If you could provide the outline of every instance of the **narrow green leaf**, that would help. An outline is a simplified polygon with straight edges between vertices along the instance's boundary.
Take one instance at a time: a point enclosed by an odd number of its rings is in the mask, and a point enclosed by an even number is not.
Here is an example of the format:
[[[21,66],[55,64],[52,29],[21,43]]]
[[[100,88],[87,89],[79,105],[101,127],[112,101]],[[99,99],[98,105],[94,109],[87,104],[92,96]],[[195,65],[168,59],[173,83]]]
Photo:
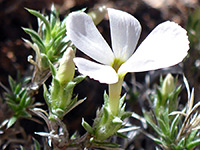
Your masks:
[[[150,117],[152,115],[147,114],[147,111],[146,113],[145,111],[144,116],[147,122],[156,132],[159,136],[163,137],[164,136],[160,128],[154,123]]]
[[[49,66],[53,77],[55,78],[56,74],[56,69],[53,64],[49,61]]]
[[[121,114],[121,119],[124,120],[126,118],[130,117],[132,114],[132,112],[123,112],[122,116]]]
[[[11,76],[8,76],[9,85],[10,85],[12,93],[13,92],[14,92],[16,84],[16,83]]]
[[[127,139],[128,137],[122,133],[117,132],[116,135],[122,138],[123,138]]]
[[[54,54],[53,50],[51,49],[49,50],[48,50],[46,55],[51,62],[54,63],[53,58],[55,57]]]
[[[19,96],[21,88],[21,83],[20,83],[16,85],[13,93],[14,94],[19,97],[21,96]]]
[[[27,97],[25,103],[25,107],[27,107],[31,104],[32,100],[31,97]]]
[[[170,127],[170,134],[171,138],[173,138],[174,139],[176,135],[175,136],[176,132],[176,129],[178,128],[176,128],[180,118],[180,116],[178,113],[175,118],[173,120]]]
[[[66,29],[61,29],[61,32],[60,30],[57,34],[56,32],[56,37],[52,40],[50,41],[47,47],[47,51],[51,49],[53,45],[54,46],[59,45],[56,43],[58,43],[62,40],[65,35],[66,31]],[[54,49],[54,53],[55,55],[55,51]]]
[[[67,50],[69,43],[69,41],[64,41],[66,40],[62,38],[58,38],[55,42],[56,43],[55,48],[54,54],[57,55],[58,55],[64,52],[66,48]]]
[[[49,41],[50,39],[50,33],[51,35],[50,31],[50,27],[49,23],[43,15],[37,11],[30,9],[25,8],[27,9],[25,10],[28,10],[30,13],[39,18],[43,21],[46,27],[46,40]]]
[[[108,105],[109,96],[108,95],[105,90],[104,92],[104,106],[107,107]]]
[[[24,92],[23,96],[21,98],[19,105],[19,107],[23,108],[24,107],[25,107],[26,100],[27,94],[27,92]]]
[[[56,100],[57,102],[57,97],[59,96],[59,92],[61,87],[59,81],[55,78],[53,78],[52,85],[50,93],[51,93],[51,100]]]
[[[193,130],[186,139],[186,143],[188,144],[192,142],[197,134],[198,130],[197,128],[197,130]]]
[[[60,30],[56,35],[55,40],[61,37],[63,38],[66,34],[66,29],[64,28]]]
[[[185,142],[185,137],[183,137],[179,142],[177,146],[176,147],[177,150],[182,150],[184,146]]]
[[[103,106],[103,111],[102,124],[104,124],[108,121],[109,117],[109,113],[106,107],[107,106]]]
[[[65,115],[70,112],[73,109],[82,103],[86,100],[86,98],[80,100],[78,100],[78,96],[76,96],[71,102],[68,107],[65,109],[65,114],[64,115]],[[78,101],[77,100],[78,100]]]
[[[165,135],[169,135],[169,131],[167,130],[167,126],[164,121],[159,118],[157,118],[157,119],[159,123],[159,125],[161,129],[164,134]]]
[[[87,132],[91,134],[95,133],[94,132],[92,128],[88,123],[83,120],[85,119],[82,119],[82,125]]]
[[[51,29],[53,29],[55,25],[58,18],[57,16],[57,12],[53,3],[51,7],[50,21],[50,25]]]
[[[170,124],[168,112],[168,107],[167,110],[166,108],[164,112],[160,114],[160,119],[163,120],[166,127],[166,129],[169,133],[169,127],[170,129],[169,122]]]
[[[30,114],[25,110],[21,110],[19,113],[20,118],[21,117],[30,118],[32,117],[31,114]]]
[[[157,138],[153,138],[154,142],[158,143],[156,144],[164,145],[162,141],[161,140]]]
[[[200,139],[196,139],[198,140],[195,140],[191,142],[186,146],[188,150],[195,148],[196,146],[200,144]]]
[[[77,77],[73,79],[73,83],[74,82],[77,84],[84,80],[86,77],[85,75],[81,75],[77,76]]]
[[[7,124],[7,129],[11,127],[17,120],[17,118],[18,117],[14,116],[10,118]]]
[[[159,106],[162,102],[162,94],[160,90],[160,89],[157,88],[156,91],[157,96],[158,100],[157,104],[158,102]]]
[[[123,121],[118,117],[114,117],[114,119],[112,121],[113,124],[122,124]]]
[[[32,39],[38,46],[38,47],[42,48],[41,49],[40,48],[41,52],[45,53],[45,46],[43,42],[38,33],[31,29],[27,28],[22,28],[26,33],[30,34],[30,35]]]
[[[49,95],[50,95],[48,90],[47,89],[46,85],[44,83],[43,85],[43,96],[48,106],[50,107],[50,103],[51,105],[50,101],[51,102],[49,98],[50,98]]]
[[[67,42],[63,41],[63,37],[60,37],[55,40],[52,50],[53,48],[54,50],[54,55],[58,55],[58,57],[60,53],[61,55],[62,51],[64,54],[65,48],[66,50],[68,46]]]
[[[74,90],[73,89],[76,85],[76,83],[72,81],[69,81],[64,88],[65,92],[70,93],[72,93],[70,92]]]
[[[15,113],[17,111],[18,107],[18,105],[12,101],[7,101],[7,104],[10,106],[8,107],[12,107],[11,108]]]
[[[39,142],[34,138],[33,137],[34,145],[34,150],[40,150],[41,149],[40,146]]]

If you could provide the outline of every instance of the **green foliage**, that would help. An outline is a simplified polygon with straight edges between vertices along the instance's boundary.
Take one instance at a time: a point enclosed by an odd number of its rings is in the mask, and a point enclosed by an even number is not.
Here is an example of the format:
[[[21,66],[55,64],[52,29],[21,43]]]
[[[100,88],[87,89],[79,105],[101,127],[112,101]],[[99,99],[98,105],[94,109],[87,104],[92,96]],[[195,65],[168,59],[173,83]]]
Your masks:
[[[28,11],[33,15],[37,17],[38,19],[38,28],[39,28],[37,32],[31,29],[27,28],[23,28],[26,33],[29,34],[34,44],[27,40],[24,41],[29,44],[33,49],[36,53],[36,64],[37,62],[39,68],[42,69],[46,69],[48,65],[45,65],[46,61],[42,62],[41,57],[41,55],[45,55],[48,59],[53,64],[58,61],[58,59],[62,57],[63,53],[66,49],[68,46],[69,42],[66,38],[66,31],[65,24],[66,20],[60,21],[58,12],[55,8],[54,5],[52,5],[50,17],[44,15],[37,11],[29,9],[25,9]],[[36,47],[38,47],[38,51],[37,49]]]
[[[49,107],[50,112],[54,115],[61,119],[72,109],[84,101],[85,100],[78,100],[77,96],[73,98],[72,97],[74,87],[83,80],[85,79],[85,76],[78,76],[71,81],[70,81],[63,85],[56,77],[56,69],[52,64],[51,67],[53,77],[52,82],[52,83],[48,90],[44,84],[43,87],[44,91],[43,94],[46,102]]]
[[[94,134],[93,131],[92,127],[86,122],[85,123],[84,119],[82,119],[82,125],[87,132],[91,134]]]
[[[9,83],[11,90],[11,91],[5,93],[5,96],[7,104],[9,105],[12,110],[13,110],[14,114],[9,120],[8,125],[7,123],[7,128],[11,127],[17,120],[20,117],[31,117],[31,115],[27,112],[28,108],[30,108],[33,101],[29,96],[27,92],[27,89],[22,86],[22,83],[24,82],[18,82],[14,81],[12,77],[10,75],[9,77]]]
[[[163,149],[170,150],[180,150],[184,149],[191,150],[200,143],[199,140],[200,142],[197,132],[198,134],[198,129],[195,129],[199,121],[198,120],[198,115],[194,113],[194,112],[198,106],[199,107],[200,104],[196,104],[192,109],[193,100],[194,100],[193,96],[193,91],[188,101],[188,105],[182,112],[178,111],[178,96],[181,90],[181,86],[174,86],[174,90],[172,88],[168,94],[161,92],[163,91],[167,91],[162,89],[163,88],[168,88],[165,86],[163,86],[164,81],[169,79],[167,76],[162,83],[161,81],[161,87],[157,89],[155,94],[151,95],[151,99],[153,104],[155,104],[152,108],[155,113],[153,114],[150,112],[144,112],[144,116],[147,122],[154,130],[157,134],[158,138],[152,138],[155,142],[159,144]],[[173,78],[173,84],[170,80],[170,83],[175,85],[176,82]],[[171,85],[166,85],[169,86]],[[195,114],[194,116],[193,113]]]
[[[125,112],[125,106],[124,102],[126,94],[120,100],[119,112],[118,116],[113,116],[113,115],[110,110],[108,103],[109,96],[104,91],[104,104],[100,111],[99,109],[97,112],[97,114],[94,123],[92,127],[87,123],[86,123],[83,119],[82,124],[86,131],[88,131],[92,136],[91,142],[96,145],[99,145],[107,147],[118,147],[119,145],[113,143],[105,142],[103,141],[105,140],[111,136],[116,135],[120,135],[116,133],[118,132],[117,131],[124,126],[123,121],[123,120],[131,115],[131,113],[127,112]]]

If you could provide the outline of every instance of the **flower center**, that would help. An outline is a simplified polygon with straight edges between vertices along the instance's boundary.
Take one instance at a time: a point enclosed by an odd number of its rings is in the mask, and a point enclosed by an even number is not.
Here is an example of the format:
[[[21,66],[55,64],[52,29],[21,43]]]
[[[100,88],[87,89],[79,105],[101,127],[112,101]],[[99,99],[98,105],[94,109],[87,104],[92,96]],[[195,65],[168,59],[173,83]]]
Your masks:
[[[118,72],[118,70],[120,67],[124,62],[124,61],[119,58],[115,58],[111,66],[112,66],[112,69],[113,67],[115,71]]]

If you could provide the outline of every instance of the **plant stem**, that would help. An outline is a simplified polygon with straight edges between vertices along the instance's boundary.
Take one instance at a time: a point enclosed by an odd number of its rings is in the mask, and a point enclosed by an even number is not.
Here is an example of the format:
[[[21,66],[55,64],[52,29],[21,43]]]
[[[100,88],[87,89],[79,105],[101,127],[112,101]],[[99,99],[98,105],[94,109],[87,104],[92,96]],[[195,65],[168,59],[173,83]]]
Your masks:
[[[119,81],[118,82],[113,84],[109,84],[109,105],[111,113],[115,116],[117,116],[119,111],[119,103],[121,95],[122,85],[124,77],[119,77]]]

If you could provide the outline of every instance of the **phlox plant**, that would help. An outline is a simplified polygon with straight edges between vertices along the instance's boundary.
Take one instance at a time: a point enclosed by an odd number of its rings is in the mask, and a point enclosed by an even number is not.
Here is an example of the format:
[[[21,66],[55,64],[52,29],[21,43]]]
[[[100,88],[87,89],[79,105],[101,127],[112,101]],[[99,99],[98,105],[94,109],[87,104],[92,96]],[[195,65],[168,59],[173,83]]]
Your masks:
[[[83,52],[98,62],[98,63],[87,60],[83,58],[74,58],[74,62],[78,68],[79,72],[92,78],[97,80],[102,83],[107,83],[109,86],[109,96],[105,100],[102,116],[102,120],[100,119],[99,123],[95,123],[93,133],[97,139],[104,140],[117,131],[122,126],[125,113],[124,112],[123,98],[120,98],[122,85],[124,77],[128,72],[140,72],[172,66],[180,62],[186,56],[189,49],[189,42],[185,30],[175,23],[169,21],[162,23],[156,27],[134,52],[137,43],[140,36],[141,28],[139,21],[128,13],[110,8],[107,9],[110,23],[112,50],[111,49],[100,34],[89,16],[83,12],[75,12],[69,15],[67,22],[67,34],[69,38],[76,47]],[[105,115],[107,119],[104,119]]]
[[[35,115],[39,116],[45,121],[47,128],[47,132],[36,132],[34,133],[48,139],[48,147],[43,147],[47,149],[53,149],[57,150],[66,149],[124,149],[118,142],[112,142],[112,137],[117,135],[127,139],[126,135],[121,133],[128,125],[129,117],[134,113],[126,110],[126,94],[121,95],[125,76],[129,73],[140,72],[155,70],[173,66],[179,64],[187,56],[189,48],[189,42],[186,30],[176,23],[170,21],[166,21],[155,27],[142,43],[138,47],[138,43],[142,29],[138,20],[134,16],[123,11],[111,8],[101,7],[91,12],[86,13],[84,9],[70,13],[61,21],[59,18],[59,13],[52,4],[50,17],[34,10],[28,9],[26,10],[38,18],[38,32],[28,28],[23,28],[25,32],[30,35],[31,41],[23,39],[35,52],[35,58],[29,55],[28,60],[34,67],[34,71],[29,82],[22,81],[19,83],[10,78],[9,79],[11,90],[6,92],[5,97],[7,103],[13,111],[14,115],[0,126],[1,128],[7,124],[7,128],[13,128],[15,123],[21,117],[30,119]],[[148,96],[152,104],[151,109],[151,113],[147,111],[143,111],[143,120],[155,131],[156,136],[138,127],[138,132],[144,134],[158,144],[157,148],[178,150],[181,149],[192,149],[199,144],[198,131],[199,115],[196,111],[199,106],[198,102],[193,108],[194,94],[190,92],[188,84],[184,76],[184,81],[188,94],[188,103],[184,110],[179,110],[179,105],[178,98],[182,87],[177,85],[176,79],[169,73],[161,82],[157,89]],[[96,117],[92,125],[86,122],[83,117],[81,124],[87,132],[81,136],[77,133],[71,136],[64,122],[64,117],[77,106],[87,100],[87,97],[83,99],[79,100],[78,94],[74,95],[74,90],[75,86],[83,81],[87,77],[108,85],[108,92],[104,91],[104,104],[100,108],[96,110]],[[106,14],[108,15],[110,27],[111,39],[111,48],[95,26],[103,19]],[[34,98],[36,91],[42,86],[43,88],[43,97],[49,110],[42,109],[41,104],[35,103]],[[80,51],[94,60],[93,61],[76,56],[76,51]],[[40,150],[42,145],[34,139],[34,149]],[[47,86],[46,81],[51,75],[51,83]],[[131,129],[127,132],[134,132]]]

